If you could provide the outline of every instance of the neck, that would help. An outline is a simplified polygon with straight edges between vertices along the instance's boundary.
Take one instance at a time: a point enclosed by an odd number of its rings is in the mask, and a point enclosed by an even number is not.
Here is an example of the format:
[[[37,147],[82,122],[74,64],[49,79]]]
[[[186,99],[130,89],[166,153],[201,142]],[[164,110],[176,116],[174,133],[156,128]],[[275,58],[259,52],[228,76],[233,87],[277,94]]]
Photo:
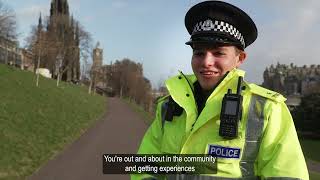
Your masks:
[[[213,91],[215,88],[214,86],[212,89],[208,90],[201,89],[201,93],[206,97],[210,96],[210,95]]]

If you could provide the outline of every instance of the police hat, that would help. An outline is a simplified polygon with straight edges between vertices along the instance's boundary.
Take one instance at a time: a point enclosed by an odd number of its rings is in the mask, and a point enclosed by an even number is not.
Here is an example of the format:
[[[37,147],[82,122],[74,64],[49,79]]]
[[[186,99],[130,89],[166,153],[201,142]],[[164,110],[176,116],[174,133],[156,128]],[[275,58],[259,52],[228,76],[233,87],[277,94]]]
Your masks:
[[[185,20],[185,25],[188,31],[191,36],[190,41],[186,42],[187,45],[191,45],[195,43],[223,44],[234,45],[242,49],[246,48],[248,46],[256,40],[257,36],[257,29],[255,24],[251,18],[242,10],[232,5],[225,2],[217,1],[206,1],[195,5],[186,13]]]

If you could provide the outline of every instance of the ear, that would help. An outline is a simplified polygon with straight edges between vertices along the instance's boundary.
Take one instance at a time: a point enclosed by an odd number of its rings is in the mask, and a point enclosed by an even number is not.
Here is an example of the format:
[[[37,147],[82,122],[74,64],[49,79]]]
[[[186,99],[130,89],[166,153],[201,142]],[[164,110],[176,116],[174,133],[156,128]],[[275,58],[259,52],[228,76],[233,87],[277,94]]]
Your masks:
[[[241,51],[238,56],[239,56],[238,59],[236,66],[238,68],[245,60],[247,56],[246,52],[245,51]]]

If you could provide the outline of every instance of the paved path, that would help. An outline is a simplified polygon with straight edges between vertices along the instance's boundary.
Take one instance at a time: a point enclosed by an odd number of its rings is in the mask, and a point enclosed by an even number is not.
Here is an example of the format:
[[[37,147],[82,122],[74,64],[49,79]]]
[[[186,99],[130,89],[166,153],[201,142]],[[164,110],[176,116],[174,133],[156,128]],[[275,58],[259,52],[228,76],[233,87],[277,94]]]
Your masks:
[[[307,162],[307,166],[309,170],[309,171],[313,171],[314,172],[320,173],[320,163],[312,160],[310,160],[308,158]]]
[[[147,126],[138,114],[136,113],[126,104],[117,98],[108,98],[107,115],[99,121],[77,140],[69,146],[60,154],[52,160],[51,160],[43,167],[29,178],[29,180],[103,180],[128,180],[130,175],[104,175],[102,172],[102,154],[106,153],[117,153],[121,154],[132,153],[130,154],[136,153],[141,140],[147,128]]]

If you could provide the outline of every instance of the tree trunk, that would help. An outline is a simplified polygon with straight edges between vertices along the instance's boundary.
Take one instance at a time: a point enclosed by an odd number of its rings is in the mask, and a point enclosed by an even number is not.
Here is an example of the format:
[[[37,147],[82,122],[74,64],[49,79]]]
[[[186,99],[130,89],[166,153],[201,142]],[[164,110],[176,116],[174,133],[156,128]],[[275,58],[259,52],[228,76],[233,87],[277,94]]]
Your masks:
[[[88,90],[88,94],[91,94],[92,86],[93,82],[92,84],[92,78],[90,81],[89,89]]]
[[[123,88],[121,85],[120,94],[120,98],[122,98]]]
[[[8,65],[8,46],[6,42],[6,53],[5,64]]]
[[[39,50],[39,55],[37,65],[37,67],[36,72],[38,69],[38,73],[35,75],[37,75],[36,84],[37,88],[39,85],[39,78],[40,72],[39,74],[40,60],[40,47]]]
[[[60,78],[60,71],[57,76],[57,85],[56,83],[57,87],[59,86]]]

